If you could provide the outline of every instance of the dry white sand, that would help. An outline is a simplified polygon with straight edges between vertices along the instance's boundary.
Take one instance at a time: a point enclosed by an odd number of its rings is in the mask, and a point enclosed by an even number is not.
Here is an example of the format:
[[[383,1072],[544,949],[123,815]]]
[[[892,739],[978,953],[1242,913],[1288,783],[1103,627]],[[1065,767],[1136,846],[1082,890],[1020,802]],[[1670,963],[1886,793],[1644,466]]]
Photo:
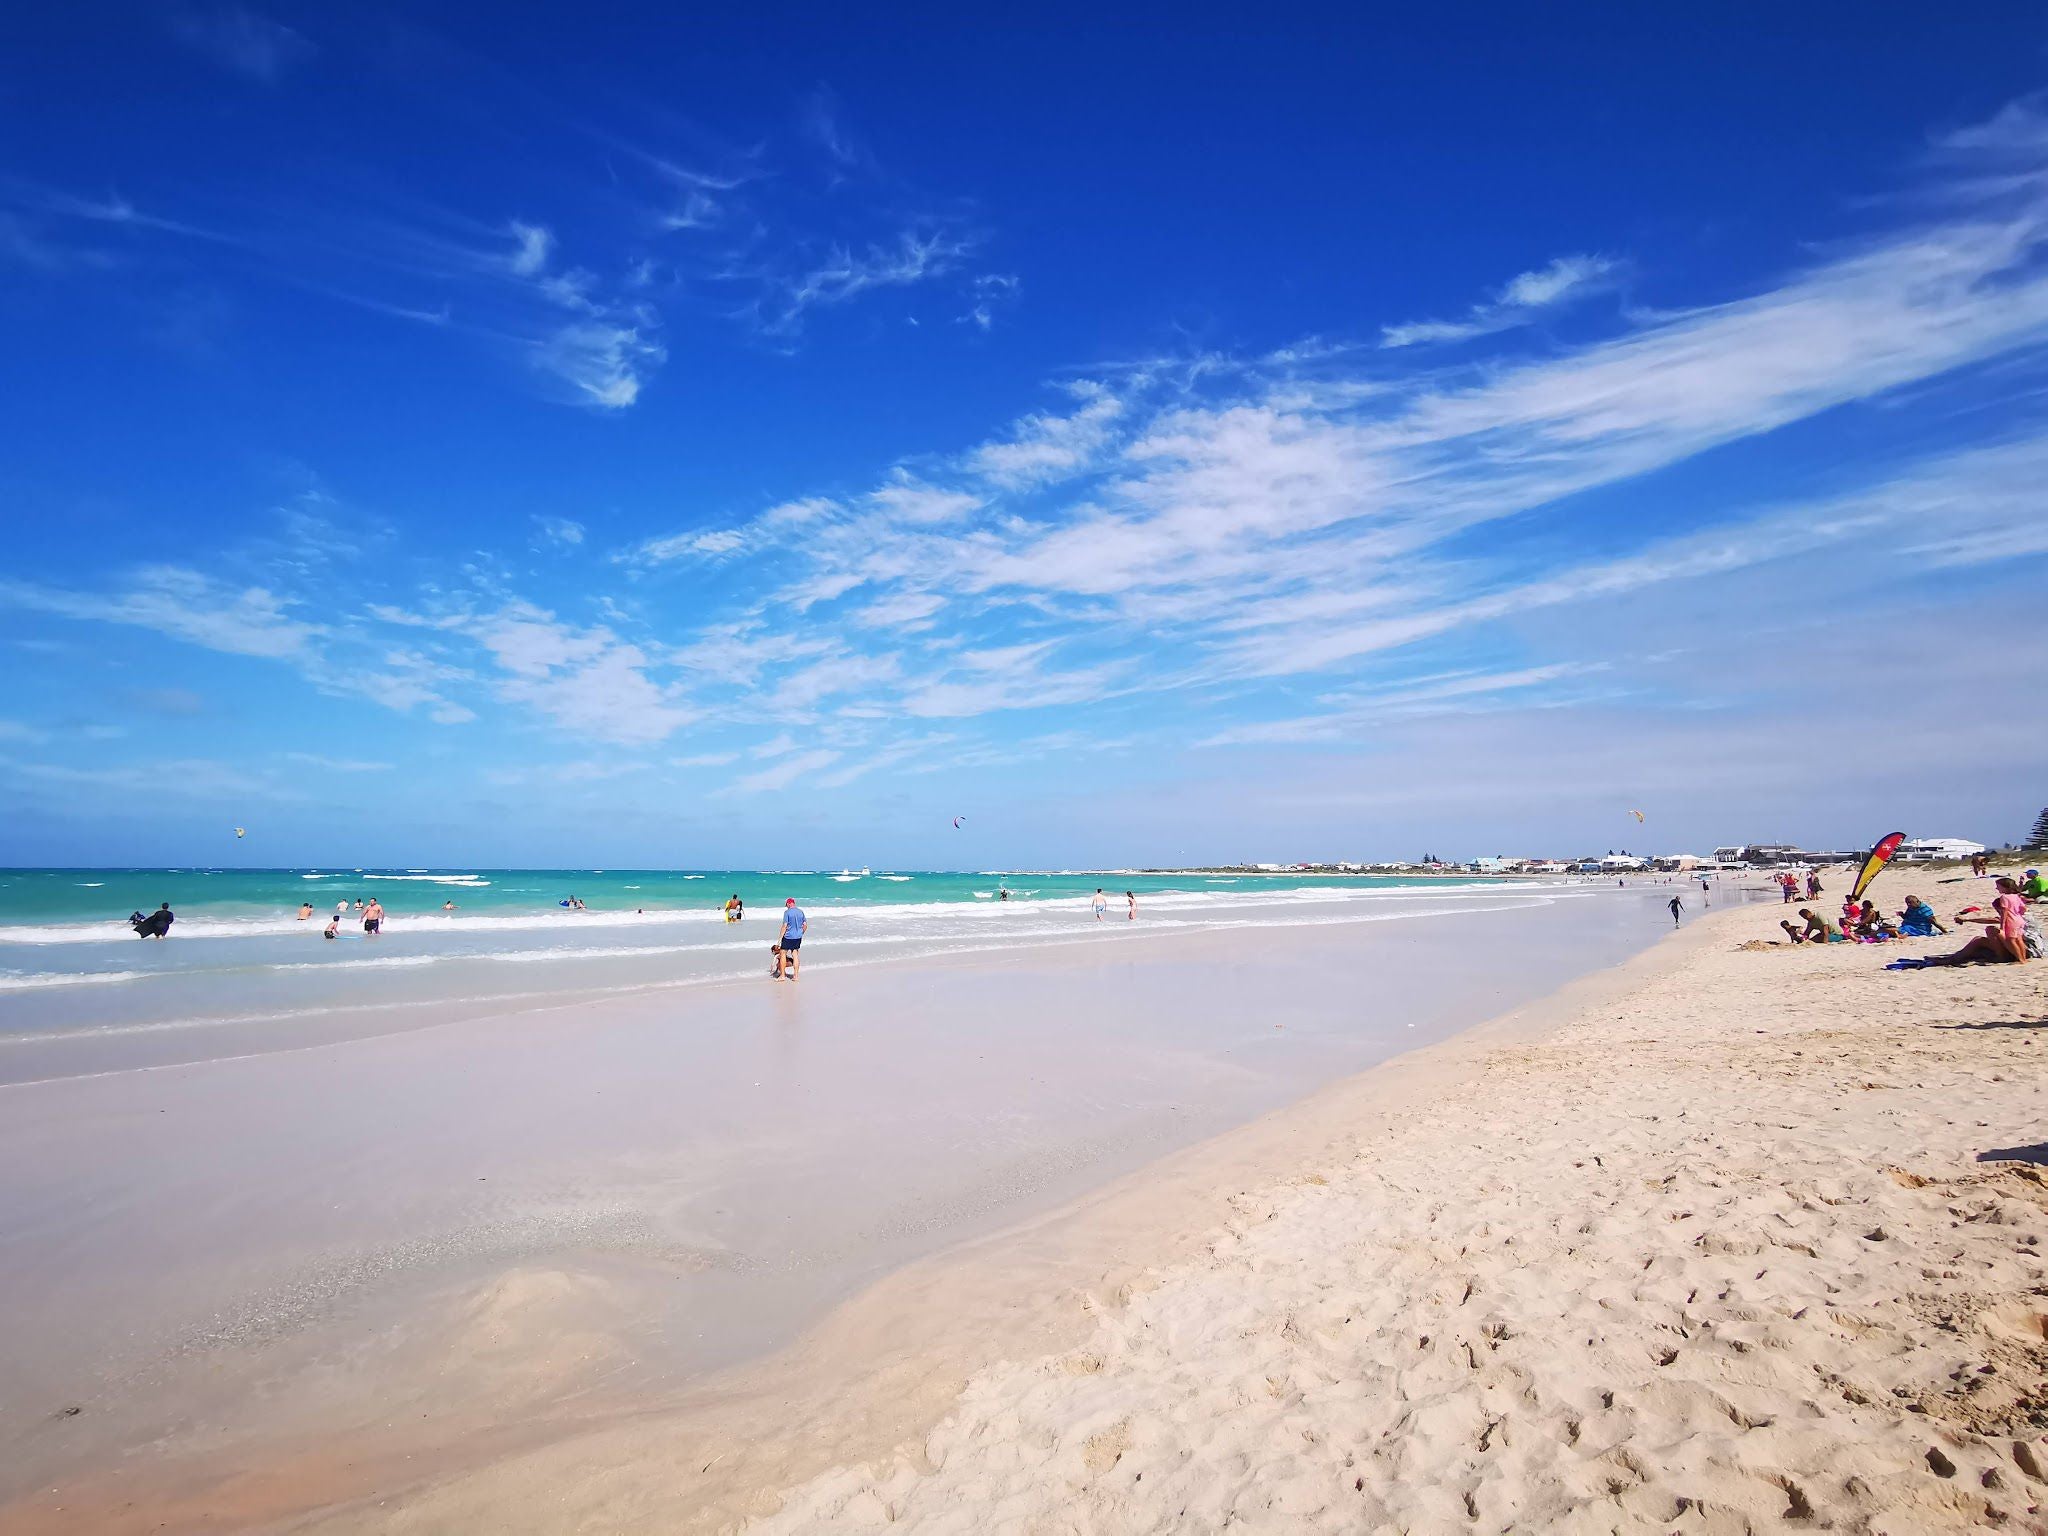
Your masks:
[[[1074,1349],[977,1373],[944,1420],[896,1454],[789,1488],[755,1531],[1630,1530],[2042,1531],[2048,1494],[2048,1143],[2048,965],[1890,974],[1885,959],[1947,945],[1737,950],[1735,941],[1774,929],[1777,911],[1752,907],[1712,918],[1711,938],[1635,992],[1536,1043],[1493,1050],[1478,1080],[1445,1102],[1419,1103],[1341,1158],[1241,1194],[1202,1258],[1154,1272]],[[1915,874],[1888,876],[1877,895],[1895,904]]]

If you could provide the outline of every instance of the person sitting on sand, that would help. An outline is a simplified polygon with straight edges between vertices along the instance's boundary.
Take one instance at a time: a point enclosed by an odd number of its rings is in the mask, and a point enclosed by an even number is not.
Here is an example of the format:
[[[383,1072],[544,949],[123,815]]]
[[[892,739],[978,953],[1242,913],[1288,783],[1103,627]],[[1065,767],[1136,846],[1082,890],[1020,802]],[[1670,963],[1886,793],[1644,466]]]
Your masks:
[[[2048,900],[2048,879],[2044,879],[2041,871],[2037,868],[2031,868],[2025,871],[2025,877],[2021,884],[2021,894],[2030,901]]]
[[[1803,929],[1795,927],[1790,920],[1780,920],[1780,926],[1793,944],[1800,944],[1808,941],[1808,933]]]
[[[1932,906],[1915,895],[1908,894],[1901,912],[1899,929],[1903,936],[1924,937],[1947,933],[1948,929],[1941,924]]]
[[[1992,903],[1994,922],[1986,924],[1983,933],[1949,955],[1925,957],[1923,964],[1944,966],[1978,963],[2023,963],[2028,957],[2026,905],[2017,882],[2008,877],[1998,877],[1997,884],[1999,893]]]

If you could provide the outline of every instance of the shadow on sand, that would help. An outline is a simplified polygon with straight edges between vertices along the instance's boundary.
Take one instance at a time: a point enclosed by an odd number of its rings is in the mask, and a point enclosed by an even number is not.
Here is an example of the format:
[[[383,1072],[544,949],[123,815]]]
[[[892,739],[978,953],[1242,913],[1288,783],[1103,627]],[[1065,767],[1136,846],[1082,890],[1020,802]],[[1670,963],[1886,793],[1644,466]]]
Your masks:
[[[1991,1149],[1978,1153],[1977,1162],[2019,1162],[2048,1167],[2048,1142],[2025,1146]]]

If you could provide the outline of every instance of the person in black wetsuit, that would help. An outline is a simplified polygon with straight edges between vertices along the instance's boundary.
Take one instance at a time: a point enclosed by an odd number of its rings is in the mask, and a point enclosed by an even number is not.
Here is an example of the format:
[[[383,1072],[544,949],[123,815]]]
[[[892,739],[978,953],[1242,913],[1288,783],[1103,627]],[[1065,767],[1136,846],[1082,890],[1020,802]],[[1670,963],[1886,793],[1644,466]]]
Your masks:
[[[139,912],[132,915],[130,921],[138,937],[163,939],[176,919],[166,901],[156,912],[145,917]]]

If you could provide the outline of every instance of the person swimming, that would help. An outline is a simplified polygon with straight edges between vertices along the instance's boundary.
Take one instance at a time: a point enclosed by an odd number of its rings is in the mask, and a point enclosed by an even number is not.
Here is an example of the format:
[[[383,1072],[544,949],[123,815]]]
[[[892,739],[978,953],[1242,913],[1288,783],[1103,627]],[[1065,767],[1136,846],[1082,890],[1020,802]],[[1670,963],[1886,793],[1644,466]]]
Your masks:
[[[302,902],[296,919],[301,922],[311,919],[314,910],[310,902]]]

